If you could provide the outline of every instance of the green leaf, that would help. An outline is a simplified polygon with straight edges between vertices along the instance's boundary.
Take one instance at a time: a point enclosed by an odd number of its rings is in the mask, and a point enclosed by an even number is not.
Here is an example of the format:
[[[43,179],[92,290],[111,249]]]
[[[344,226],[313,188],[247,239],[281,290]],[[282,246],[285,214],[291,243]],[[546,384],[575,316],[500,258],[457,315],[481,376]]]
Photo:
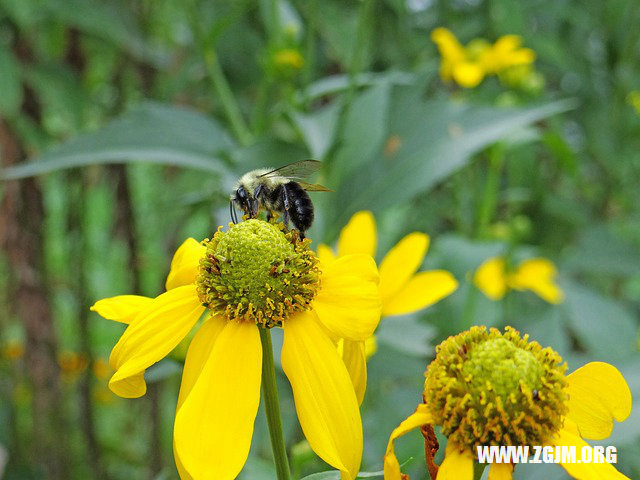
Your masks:
[[[20,76],[19,64],[10,50],[3,45],[0,45],[0,82],[0,116],[8,117],[12,117],[18,114],[22,101],[22,90]]]
[[[388,120],[390,99],[392,88],[389,83],[382,83],[366,90],[355,99],[346,113],[344,128],[341,137],[341,147],[332,162],[332,175],[330,181],[337,184],[339,180],[355,170],[382,149],[384,140],[387,133],[386,128]]]
[[[62,24],[75,27],[80,30],[111,42],[120,47],[130,55],[138,59],[150,60],[157,64],[161,63],[161,59],[158,54],[152,53],[146,44],[140,28],[132,20],[135,16],[132,11],[122,8],[115,8],[107,3],[94,0],[50,0],[44,3],[46,14]]]
[[[635,341],[637,334],[637,328],[633,314],[616,301],[603,296],[598,292],[584,286],[573,283],[563,284],[566,298],[563,305],[568,315],[569,323],[572,332],[589,353],[603,360],[612,360],[631,355],[635,352]]]
[[[312,474],[308,476],[304,476],[302,480],[340,480],[340,471],[326,471],[328,472],[323,472]],[[382,477],[385,473],[382,471],[375,472],[359,472],[356,478],[367,478]]]
[[[377,210],[406,201],[421,192],[428,191],[441,181],[467,164],[472,155],[518,129],[557,113],[573,108],[576,104],[571,101],[558,101],[528,108],[501,108],[477,106],[448,100],[423,100],[421,87],[396,87],[393,91],[385,134],[388,140],[368,160],[366,167],[347,178],[334,198],[337,214],[333,224],[335,229],[345,224],[352,213],[362,209]]]
[[[214,172],[227,172],[227,168],[218,156],[231,147],[232,143],[226,132],[217,122],[191,110],[162,104],[146,103],[116,119],[101,129],[91,133],[81,135],[27,163],[10,168],[0,170],[0,179],[14,179],[38,175],[61,169],[107,163],[140,162],[163,164]]]
[[[306,114],[298,112],[293,112],[292,117],[301,133],[313,159],[321,160],[332,146],[339,120],[342,103],[337,101],[327,105],[320,109],[310,113]]]

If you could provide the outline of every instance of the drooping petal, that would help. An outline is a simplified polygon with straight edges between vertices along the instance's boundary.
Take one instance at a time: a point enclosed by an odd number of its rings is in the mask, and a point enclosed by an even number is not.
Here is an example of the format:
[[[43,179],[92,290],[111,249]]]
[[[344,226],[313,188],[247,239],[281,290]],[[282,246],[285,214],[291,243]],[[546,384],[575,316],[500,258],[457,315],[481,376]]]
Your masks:
[[[182,465],[195,480],[234,480],[241,470],[248,456],[260,395],[262,349],[257,326],[253,323],[229,321],[217,336],[212,350],[190,392],[176,413],[174,436],[177,453]]]
[[[509,463],[492,463],[489,468],[488,480],[512,480],[513,476],[513,465]]]
[[[406,236],[387,253],[380,265],[379,273],[380,275],[380,293],[383,303],[388,301],[395,296],[409,280],[421,265],[429,245],[429,236],[423,233],[414,232]]]
[[[371,212],[367,211],[359,211],[353,215],[345,227],[341,231],[338,242],[338,256],[342,256],[352,254],[363,254],[375,257],[376,245],[377,241],[375,220]]]
[[[473,480],[473,455],[469,450],[460,448],[448,441],[445,453],[445,457],[438,471],[438,480]]]
[[[522,262],[514,273],[508,276],[508,283],[512,288],[520,290],[529,289],[545,300],[550,303],[556,304],[562,302],[564,298],[563,292],[555,282],[557,271],[554,264],[550,260],[543,258],[534,258]]]
[[[190,284],[195,282],[198,273],[199,261],[205,255],[206,247],[199,242],[192,238],[187,238],[177,250],[172,260],[170,271],[167,277],[166,284],[166,289],[169,290],[181,286]]]
[[[177,345],[192,328],[204,311],[196,292],[194,284],[173,289],[155,298],[139,313],[134,322],[130,324],[112,351],[110,358],[110,365],[115,371],[109,383],[111,390],[121,397],[132,398],[144,395],[146,388],[143,375],[145,369],[162,359]]]
[[[489,298],[496,301],[502,299],[506,293],[507,289],[506,268],[506,264],[504,258],[500,257],[493,257],[482,263],[473,276],[473,284],[479,289]]]
[[[612,365],[601,362],[591,362],[576,370],[567,377],[569,385],[569,412],[566,416],[577,424],[581,437],[596,440],[607,438],[611,433],[613,426],[613,420],[623,421],[630,415],[632,404],[632,399],[629,387],[621,373]]]
[[[614,465],[606,462],[598,463],[572,463],[560,461],[561,465],[571,477],[582,480],[629,480],[628,477],[617,471]],[[575,431],[576,426],[569,420],[565,418],[565,423],[568,428],[564,428],[559,431],[554,440],[554,445],[568,447],[575,446],[576,450],[576,459],[580,460],[582,449],[585,447],[592,450],[592,458],[595,458],[593,448],[580,437]]]
[[[133,295],[122,295],[103,299],[96,302],[90,309],[106,319],[128,324],[134,319],[137,314],[147,306],[153,299],[148,297]]]
[[[356,396],[347,370],[334,345],[323,331],[317,321],[316,315],[310,310],[296,315],[284,323],[284,340],[281,357],[283,369],[291,384],[298,418],[303,431],[310,445],[317,455],[330,465],[341,471],[343,480],[354,480],[360,467],[363,445],[362,424]]]
[[[351,379],[358,401],[358,405],[361,405],[365,395],[367,379],[367,366],[366,361],[367,359],[365,347],[365,342],[359,341],[344,340],[343,344],[342,355],[343,360]]]
[[[416,428],[432,423],[431,417],[427,410],[426,404],[419,404],[415,412],[408,417],[397,427],[393,430],[389,439],[384,459],[384,480],[402,480],[402,477],[399,463],[395,455],[394,448],[394,441],[401,436]]]
[[[195,384],[207,361],[210,356],[218,336],[227,323],[223,317],[218,317],[212,316],[205,320],[202,324],[195,335],[189,346],[185,360],[177,406],[178,410],[182,404]]]
[[[319,244],[317,250],[317,256],[321,263],[329,263],[335,260],[336,257],[332,249],[328,246],[324,244]]]
[[[216,339],[226,324],[222,317],[209,317],[200,327],[191,342],[185,360],[177,406],[178,411],[192,389],[212,352]],[[188,472],[184,466],[179,456],[174,437],[173,444],[174,456],[177,470],[182,480],[192,480],[192,476]]]
[[[372,335],[379,321],[381,305],[378,289],[378,275],[375,263],[370,256],[360,254],[344,256],[329,264],[322,266],[321,288],[317,294],[313,303],[313,307],[324,326],[338,337],[344,338],[356,341],[363,341]]]
[[[432,270],[434,271],[421,272],[415,275],[392,297],[383,302],[382,316],[409,314],[436,303],[456,290],[458,283],[450,272],[442,270]]]

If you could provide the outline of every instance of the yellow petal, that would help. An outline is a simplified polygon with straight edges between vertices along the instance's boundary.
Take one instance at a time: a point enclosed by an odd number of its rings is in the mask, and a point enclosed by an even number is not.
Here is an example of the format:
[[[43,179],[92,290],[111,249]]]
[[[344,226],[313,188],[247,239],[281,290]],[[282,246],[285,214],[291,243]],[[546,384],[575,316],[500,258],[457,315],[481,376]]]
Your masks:
[[[198,273],[199,261],[205,255],[206,247],[199,242],[192,238],[187,238],[177,250],[172,260],[170,270],[166,282],[166,291],[180,286],[191,284],[195,282]]]
[[[351,379],[358,401],[358,405],[361,405],[365,395],[367,379],[367,366],[366,361],[367,359],[365,347],[365,342],[359,341],[344,340],[343,344],[342,355],[343,360]]]
[[[437,479],[440,480],[473,480],[473,454],[468,450],[462,449],[448,441],[445,453],[445,457],[440,467],[439,467]]]
[[[128,324],[132,321],[139,312],[147,306],[153,299],[148,297],[133,295],[122,295],[108,298],[97,301],[90,309],[106,319]]]
[[[394,452],[394,441],[401,436],[416,428],[432,423],[431,415],[427,412],[427,406],[424,404],[419,404],[415,412],[408,417],[397,427],[393,431],[389,439],[384,459],[384,480],[402,480],[400,466]]]
[[[566,463],[560,462],[562,466],[571,477],[582,480],[629,480],[628,477],[617,471],[613,465],[608,463]],[[564,428],[560,430],[554,439],[554,444],[560,446],[576,446],[576,458],[578,461],[581,457],[582,447],[593,448],[573,432],[571,428]],[[573,423],[569,420],[564,421],[566,422]],[[593,450],[592,452],[592,458],[594,458]]]
[[[195,384],[200,374],[211,354],[213,347],[218,336],[226,324],[225,320],[221,317],[209,317],[200,327],[190,343],[188,352],[185,360],[176,411],[179,410],[181,406]],[[179,475],[182,480],[192,480],[192,476],[188,473],[179,456],[174,437],[173,442],[173,449],[175,462]]]
[[[493,300],[499,300],[503,298],[507,291],[506,266],[504,258],[500,257],[493,257],[482,263],[473,276],[473,284],[479,289],[489,298]]]
[[[338,256],[353,254],[365,254],[374,257],[376,248],[376,227],[375,220],[371,212],[367,211],[360,211],[353,215],[345,227],[341,231],[338,242]]]
[[[480,84],[484,78],[485,73],[480,63],[464,61],[457,64],[453,67],[453,78],[459,85],[465,88],[473,88]]]
[[[223,317],[216,317],[212,316],[205,320],[201,325],[190,344],[185,360],[177,406],[178,410],[184,401],[193,387],[212,352],[216,339],[227,323]]]
[[[465,58],[465,53],[464,49],[455,36],[451,31],[443,27],[438,27],[432,31],[431,36],[432,41],[436,44],[444,61],[453,63],[461,61]]]
[[[336,256],[331,248],[325,244],[319,244],[317,250],[317,256],[321,263],[329,263],[335,260]]]
[[[489,466],[488,480],[512,480],[513,476],[513,465],[508,463],[503,464],[501,463],[494,463]]]
[[[428,235],[421,233],[415,232],[406,236],[388,252],[382,261],[379,269],[380,279],[380,293],[383,303],[385,303],[401,290],[421,265],[428,248],[430,239]]]
[[[344,256],[329,264],[322,266],[321,288],[317,294],[313,303],[313,307],[325,327],[338,337],[362,342],[372,335],[379,321],[381,305],[378,290],[378,275],[375,263],[370,256],[358,254]]]
[[[451,273],[443,270],[432,270],[434,271],[421,272],[412,277],[404,287],[391,298],[383,302],[382,316],[409,314],[436,303],[456,290],[458,283]]]
[[[283,369],[291,384],[298,418],[303,431],[311,447],[317,455],[330,465],[341,471],[343,480],[354,480],[360,467],[363,446],[362,425],[356,396],[347,370],[334,345],[322,330],[313,312],[308,311],[296,315],[284,323],[284,340],[281,357]]]
[[[132,398],[142,396],[146,391],[146,385],[143,378],[144,370],[160,360],[175,348],[191,329],[204,311],[196,293],[195,285],[188,285],[173,289],[157,297],[139,313],[134,322],[130,324],[112,351],[110,358],[110,365],[116,371],[109,383],[111,390],[121,397]]]
[[[601,362],[591,362],[568,375],[569,389],[569,412],[567,416],[577,424],[580,434],[584,438],[597,440],[607,438],[611,433],[613,426],[613,420],[623,421],[630,415],[632,403],[632,397],[628,386],[623,376],[614,366]]]
[[[229,321],[217,336],[212,350],[195,384],[176,414],[174,433],[176,449],[182,465],[195,480],[234,480],[241,470],[248,456],[260,395],[262,349],[257,326],[253,323]]]
[[[548,302],[556,304],[562,302],[564,297],[563,292],[555,283],[555,277],[557,273],[555,266],[550,260],[543,258],[534,258],[522,262],[513,274],[508,277],[508,282],[509,286],[515,289],[522,290],[527,289],[532,291]]]
[[[377,352],[378,348],[377,340],[375,335],[370,336],[365,342],[365,350],[366,358],[368,359],[370,358]]]

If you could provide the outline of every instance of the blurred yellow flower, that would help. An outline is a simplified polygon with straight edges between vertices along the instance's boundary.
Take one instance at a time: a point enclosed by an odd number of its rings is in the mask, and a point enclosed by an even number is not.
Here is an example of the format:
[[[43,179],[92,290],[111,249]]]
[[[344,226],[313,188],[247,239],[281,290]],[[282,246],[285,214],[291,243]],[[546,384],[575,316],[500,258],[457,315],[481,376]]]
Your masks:
[[[108,361],[105,359],[100,357],[95,359],[93,363],[92,369],[94,374],[96,378],[103,380],[109,377],[114,373],[110,366]]]
[[[379,266],[380,284],[380,295],[382,302],[382,315],[387,316],[409,314],[435,304],[456,290],[458,283],[451,273],[443,270],[435,270],[418,272],[427,252],[430,240],[429,236],[423,233],[415,232],[403,237],[385,256]],[[360,254],[375,257],[377,243],[376,222],[370,211],[361,211],[354,214],[338,236],[337,257],[329,246],[321,243],[318,247],[318,254],[321,264],[328,264],[345,255]],[[360,404],[363,400],[366,387],[366,372],[367,346],[364,342],[351,342],[345,339],[343,357],[353,381]]]
[[[190,238],[182,244],[174,256],[166,284],[167,291],[154,299],[115,297],[99,301],[91,308],[106,318],[130,324],[112,351],[110,363],[115,372],[109,383],[111,390],[122,397],[139,397],[147,391],[143,371],[170,353],[189,332],[208,307],[210,316],[201,324],[190,344],[185,361],[174,428],[174,453],[181,478],[214,478],[222,480],[236,478],[247,458],[260,397],[262,361],[262,347],[259,329],[281,327],[285,331],[281,359],[283,369],[291,384],[300,425],[312,449],[326,462],[342,472],[342,479],[353,480],[359,469],[363,448],[362,425],[356,396],[347,371],[335,348],[332,337],[362,342],[371,336],[381,318],[377,268],[372,258],[361,254],[348,255],[320,269],[315,254],[308,249],[309,241],[299,239],[295,232],[284,233],[275,225],[259,220],[247,220],[215,234],[213,238],[202,243]]]
[[[636,112],[640,115],[640,90],[634,90],[630,92],[629,93],[627,97],[627,102],[633,107]]]
[[[88,367],[88,360],[85,354],[69,351],[63,351],[58,356],[58,364],[63,374],[71,377],[81,373]]]
[[[614,420],[622,422],[630,415],[632,402],[630,390],[624,378],[616,368],[606,363],[591,362],[564,377],[565,366],[557,353],[534,342],[508,327],[503,335],[496,328],[487,332],[483,326],[474,328],[446,340],[438,346],[436,358],[427,369],[423,404],[391,433],[385,455],[384,466],[384,480],[402,480],[400,466],[394,452],[394,441],[409,431],[425,425],[441,425],[443,434],[448,438],[444,460],[437,470],[437,479],[473,480],[474,476],[474,461],[477,457],[477,446],[492,445],[535,445],[575,447],[579,455],[582,450],[591,448],[583,439],[601,440],[610,436]],[[627,479],[609,463],[568,463],[558,457],[558,462],[573,478]],[[491,463],[489,469],[489,479],[511,480],[514,466],[509,463]]]
[[[298,50],[291,48],[285,48],[275,52],[274,57],[274,62],[276,66],[285,69],[291,69],[298,70],[304,66],[304,59]]]
[[[438,27],[432,31],[431,38],[437,46],[441,56],[440,74],[444,82],[454,81],[459,85],[466,88],[473,88],[480,84],[487,75],[499,74],[513,67],[532,64],[535,60],[535,52],[527,48],[521,48],[522,38],[516,35],[507,35],[500,37],[493,45],[483,39],[474,39],[466,47],[462,45],[451,31],[443,27]]]
[[[557,270],[553,262],[545,258],[536,258],[525,260],[513,271],[508,271],[505,257],[493,257],[482,263],[473,276],[473,283],[489,298],[496,301],[502,299],[509,289],[524,290],[530,290],[549,303],[557,304],[562,302],[564,298],[563,290],[555,282]]]
[[[15,340],[10,340],[5,343],[0,351],[1,357],[6,358],[13,361],[20,359],[24,354],[24,346],[22,342]]]

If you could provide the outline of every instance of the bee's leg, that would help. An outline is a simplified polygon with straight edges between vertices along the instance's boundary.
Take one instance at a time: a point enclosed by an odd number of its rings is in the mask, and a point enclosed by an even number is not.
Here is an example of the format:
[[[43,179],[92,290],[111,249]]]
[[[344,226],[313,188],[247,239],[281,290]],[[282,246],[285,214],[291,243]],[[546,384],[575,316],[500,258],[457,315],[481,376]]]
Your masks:
[[[236,224],[238,223],[237,219],[237,215],[235,211],[233,203],[234,203],[233,200],[230,200],[230,213],[231,219],[234,224]]]
[[[289,224],[289,208],[290,206],[289,201],[289,197],[287,192],[287,188],[286,184],[282,185],[282,189],[283,213],[283,222],[286,228],[288,229],[289,227],[288,222]]]
[[[251,214],[252,218],[256,218],[258,213],[259,205],[262,197],[264,193],[264,186],[262,185],[258,185],[254,192],[252,205],[251,206]]]

